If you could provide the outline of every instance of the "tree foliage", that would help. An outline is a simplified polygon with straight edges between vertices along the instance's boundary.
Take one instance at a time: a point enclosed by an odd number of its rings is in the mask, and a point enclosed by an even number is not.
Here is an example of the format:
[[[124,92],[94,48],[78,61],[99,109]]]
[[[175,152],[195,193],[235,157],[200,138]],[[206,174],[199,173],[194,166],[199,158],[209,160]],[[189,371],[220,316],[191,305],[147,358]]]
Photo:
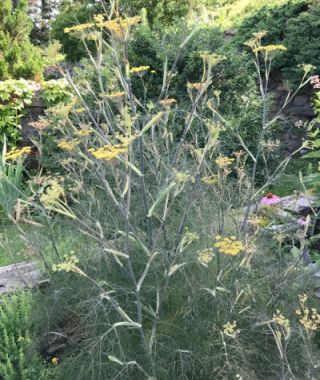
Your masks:
[[[29,37],[32,28],[32,24],[27,14],[27,0],[20,0],[14,10],[13,8],[11,0],[4,0],[0,2],[0,61],[0,78],[5,79],[11,77],[18,78],[22,77],[28,79],[41,74],[43,66],[43,62],[40,51],[41,50],[31,44]]]

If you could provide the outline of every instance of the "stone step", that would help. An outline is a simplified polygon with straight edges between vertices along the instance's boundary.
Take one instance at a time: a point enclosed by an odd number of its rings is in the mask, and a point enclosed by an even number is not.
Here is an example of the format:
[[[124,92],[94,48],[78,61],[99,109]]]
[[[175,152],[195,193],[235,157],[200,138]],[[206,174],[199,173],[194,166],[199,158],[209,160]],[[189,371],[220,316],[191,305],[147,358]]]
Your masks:
[[[0,294],[9,293],[21,288],[30,287],[37,285],[42,282],[43,276],[36,264],[28,262],[21,262],[19,263],[13,264],[6,266],[0,268]]]

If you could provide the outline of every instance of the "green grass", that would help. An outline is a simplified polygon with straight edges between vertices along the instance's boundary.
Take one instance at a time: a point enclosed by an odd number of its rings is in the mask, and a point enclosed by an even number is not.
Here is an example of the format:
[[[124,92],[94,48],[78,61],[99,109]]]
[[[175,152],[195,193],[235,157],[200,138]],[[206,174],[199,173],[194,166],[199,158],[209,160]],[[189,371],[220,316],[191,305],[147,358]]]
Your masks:
[[[26,243],[20,234],[16,226],[9,222],[5,222],[0,225],[0,266],[4,266],[17,262],[25,260],[28,256],[28,248]]]

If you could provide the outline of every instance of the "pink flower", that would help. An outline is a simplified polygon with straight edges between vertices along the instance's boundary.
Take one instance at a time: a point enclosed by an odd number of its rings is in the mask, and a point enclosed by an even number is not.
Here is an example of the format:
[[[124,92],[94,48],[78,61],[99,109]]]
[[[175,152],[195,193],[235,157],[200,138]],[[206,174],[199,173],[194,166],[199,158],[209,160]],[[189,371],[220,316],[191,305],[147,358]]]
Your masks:
[[[306,216],[308,217],[302,217],[297,220],[297,223],[302,226],[305,226],[310,224],[310,216]]]
[[[275,195],[270,192],[263,197],[260,203],[263,205],[273,205],[277,204],[281,202],[281,198]]]
[[[316,76],[312,76],[310,79],[310,84],[312,84],[314,89],[319,89],[320,87],[320,80],[319,75],[314,75]]]

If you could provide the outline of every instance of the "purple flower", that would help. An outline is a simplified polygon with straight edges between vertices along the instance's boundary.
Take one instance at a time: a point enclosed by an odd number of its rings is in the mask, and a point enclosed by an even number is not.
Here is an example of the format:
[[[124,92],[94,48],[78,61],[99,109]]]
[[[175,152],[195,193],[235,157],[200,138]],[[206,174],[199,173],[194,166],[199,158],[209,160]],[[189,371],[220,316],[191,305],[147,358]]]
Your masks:
[[[277,204],[281,202],[281,198],[275,195],[270,192],[263,197],[260,203],[263,205],[273,205]]]

